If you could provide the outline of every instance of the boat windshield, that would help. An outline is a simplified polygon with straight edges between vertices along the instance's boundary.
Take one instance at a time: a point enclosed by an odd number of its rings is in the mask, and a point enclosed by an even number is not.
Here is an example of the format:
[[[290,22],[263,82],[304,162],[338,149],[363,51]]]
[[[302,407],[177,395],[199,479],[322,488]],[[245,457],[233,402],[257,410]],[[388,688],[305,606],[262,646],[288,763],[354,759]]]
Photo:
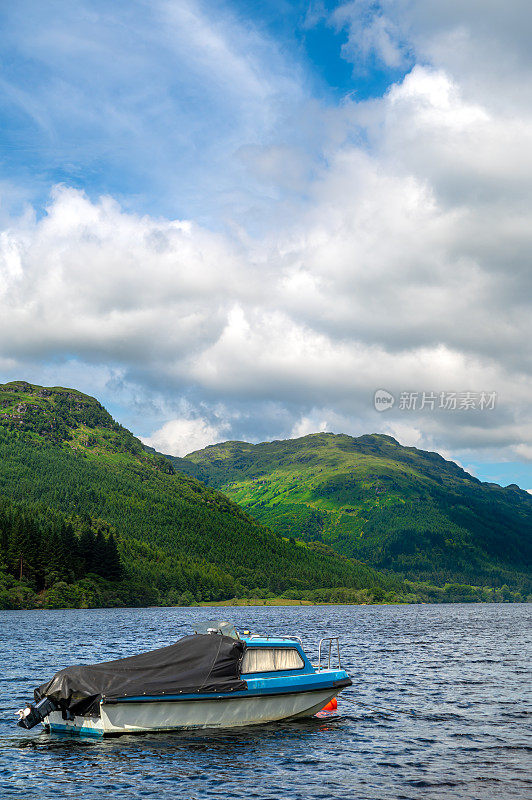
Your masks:
[[[214,621],[201,622],[195,625],[193,629],[196,634],[220,634],[238,640],[240,639],[238,632],[233,624],[227,621],[216,620]]]

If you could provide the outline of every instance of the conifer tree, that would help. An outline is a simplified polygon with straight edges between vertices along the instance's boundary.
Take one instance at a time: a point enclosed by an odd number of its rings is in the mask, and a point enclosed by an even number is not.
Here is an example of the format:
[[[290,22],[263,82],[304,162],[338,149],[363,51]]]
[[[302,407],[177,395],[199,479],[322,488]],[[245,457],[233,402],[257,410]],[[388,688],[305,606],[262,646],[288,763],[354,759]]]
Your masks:
[[[119,554],[117,544],[113,532],[111,532],[108,537],[106,543],[106,554],[105,571],[101,572],[102,576],[110,580],[119,580],[122,576],[122,572]]]
[[[93,570],[96,574],[103,575],[106,569],[107,557],[107,544],[102,530],[99,529],[94,539],[93,562]]]

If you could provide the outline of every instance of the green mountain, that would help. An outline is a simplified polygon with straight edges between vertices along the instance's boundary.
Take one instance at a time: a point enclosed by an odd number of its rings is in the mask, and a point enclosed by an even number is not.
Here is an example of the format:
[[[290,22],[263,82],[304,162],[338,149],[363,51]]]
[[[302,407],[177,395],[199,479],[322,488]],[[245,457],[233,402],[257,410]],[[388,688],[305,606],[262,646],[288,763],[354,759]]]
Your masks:
[[[0,581],[9,597],[21,597],[19,605],[42,601],[45,605],[115,603],[139,605],[225,599],[239,596],[325,589],[340,586],[353,591],[371,591],[377,599],[399,587],[400,583],[346,557],[338,557],[325,545],[296,543],[271,532],[223,494],[176,470],[164,456],[148,451],[131,433],[115,422],[97,400],[72,389],[42,387],[19,381],[0,385]],[[98,540],[100,559],[108,559],[113,546],[119,550],[121,580],[91,555],[83,555],[82,538],[88,547],[88,536]]]
[[[401,574],[412,580],[442,584],[449,581],[478,585],[507,585],[531,592],[532,532],[532,496],[516,486],[503,487],[480,482],[451,461],[447,461],[438,454],[400,445],[393,437],[375,434],[358,437],[320,433],[292,440],[268,442],[255,445],[243,442],[224,442],[190,454],[179,462],[190,462],[190,471],[209,485],[223,491],[259,521],[286,536],[325,543],[341,554],[360,559],[377,569]]]

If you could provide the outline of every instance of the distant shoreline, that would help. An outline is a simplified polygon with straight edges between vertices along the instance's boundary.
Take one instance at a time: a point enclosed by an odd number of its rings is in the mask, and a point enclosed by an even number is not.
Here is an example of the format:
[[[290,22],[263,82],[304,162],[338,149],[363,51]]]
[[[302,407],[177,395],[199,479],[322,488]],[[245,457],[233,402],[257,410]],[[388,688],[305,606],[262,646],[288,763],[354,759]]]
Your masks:
[[[145,608],[210,608],[268,607],[272,608],[277,607],[310,606],[314,607],[327,606],[380,607],[384,606],[457,605],[520,605],[532,602],[529,598],[521,601],[507,600],[499,601],[471,600],[460,600],[440,602],[422,601],[414,602],[402,601],[394,601],[370,602],[322,601],[296,600],[288,598],[235,598],[230,600],[218,601],[205,601],[188,605],[113,605],[83,607],[75,606],[47,607],[31,607],[11,609],[0,609],[0,611],[9,612],[31,611],[36,612],[73,610],[90,612],[95,611],[120,609],[132,611]]]
[[[272,607],[277,606],[302,606],[337,605],[337,603],[325,602],[318,602],[307,600],[298,600],[281,597],[276,598],[234,598],[229,600],[217,601],[208,601],[196,603],[195,607],[239,607],[255,606],[259,607],[268,606]],[[361,605],[358,603],[352,605]]]
[[[357,602],[351,603],[343,601],[321,601],[297,600],[281,597],[263,599],[259,598],[234,598],[230,600],[218,601],[208,601],[195,603],[189,607],[270,607],[293,606],[331,606],[342,605],[365,606],[404,605],[451,605],[459,603],[461,604],[476,605],[483,603],[490,605],[507,604],[522,604],[522,602],[532,602],[528,600],[518,602],[514,601],[498,601],[488,602],[480,600],[466,601],[466,600],[442,602],[438,603],[427,601],[410,602],[402,601]],[[187,607],[185,606],[172,606],[175,607]]]

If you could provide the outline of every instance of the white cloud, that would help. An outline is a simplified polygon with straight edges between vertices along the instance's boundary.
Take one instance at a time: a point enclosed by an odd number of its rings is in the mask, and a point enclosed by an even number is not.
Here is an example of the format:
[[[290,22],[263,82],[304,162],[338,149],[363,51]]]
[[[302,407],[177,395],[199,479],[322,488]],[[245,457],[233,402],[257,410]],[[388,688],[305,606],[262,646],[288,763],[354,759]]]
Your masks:
[[[354,0],[338,7],[331,15],[332,22],[339,28],[348,28],[348,38],[342,47],[342,54],[345,58],[353,63],[357,71],[364,70],[367,62],[372,56],[388,67],[396,68],[402,66],[408,57],[404,44],[401,40],[401,30],[393,20],[375,8],[375,3],[370,4],[359,0]]]
[[[108,187],[133,207],[174,214],[176,208],[217,225],[223,224],[224,208],[246,203],[257,194],[255,182],[238,180],[240,165],[236,153],[241,146],[262,141],[275,126],[284,108],[293,109],[304,102],[302,70],[287,51],[282,52],[276,41],[232,11],[225,2],[213,4],[199,0],[171,0],[110,4],[102,0],[78,0],[44,5],[36,0],[21,0],[15,5],[3,5],[2,50],[10,55],[3,65],[0,87],[8,147],[24,146],[25,168],[18,170],[41,201],[52,181],[65,180],[79,185]]]
[[[466,93],[490,107],[520,112],[532,103],[531,75],[532,61],[529,43],[532,32],[532,14],[527,0],[509,0],[505,5],[495,0],[470,0],[466,3],[456,0],[351,0],[340,5],[329,17],[330,25],[344,27],[349,37],[342,55],[361,69],[373,58],[383,66],[394,67],[404,64],[429,64],[436,68],[442,68],[461,84]]]
[[[296,423],[291,430],[289,438],[300,438],[312,433],[329,431],[329,427],[326,420],[320,420],[319,417],[307,416],[302,416]]]
[[[199,223],[131,214],[108,196],[94,202],[75,189],[57,188],[42,219],[28,215],[7,225],[0,238],[0,360],[23,367],[40,361],[76,359],[79,364],[108,364],[126,385],[164,396],[176,404],[187,397],[186,410],[161,409],[161,419],[171,419],[150,438],[157,448],[182,453],[222,438],[263,438],[306,433],[324,427],[356,433],[383,429],[408,444],[450,452],[483,450],[528,459],[531,439],[532,283],[528,259],[532,243],[532,109],[525,104],[518,115],[503,102],[487,101],[483,89],[475,95],[470,71],[461,81],[457,65],[447,68],[441,47],[437,65],[417,65],[381,98],[359,103],[347,101],[337,110],[315,108],[302,127],[303,136],[322,120],[326,145],[310,166],[298,149],[266,141],[239,147],[239,161],[272,188],[277,201],[275,216],[235,212],[230,234],[214,233]],[[381,416],[373,410],[373,391],[380,386],[390,391],[497,391],[500,399],[493,412],[406,413],[397,407]],[[229,84],[232,76],[253,95],[261,61],[242,59],[231,36],[189,20],[193,37],[206,43],[205,61],[193,67],[199,72],[228,59],[220,79]],[[437,31],[420,33],[419,8],[413,14],[419,32],[405,31],[384,2],[381,14],[392,19],[368,43],[392,66],[395,57],[384,45],[395,36],[411,45],[400,45],[401,53],[436,52]],[[188,15],[192,6],[167,6],[164,13]],[[244,223],[253,219],[254,236]]]
[[[223,423],[217,426],[213,425],[201,418],[181,418],[168,421],[158,430],[148,437],[143,437],[144,443],[165,454],[183,456],[196,450],[202,449],[207,446],[224,440],[228,425]]]
[[[532,444],[528,443],[519,443],[514,447],[514,451],[516,456],[524,461],[532,462]]]
[[[415,447],[424,446],[425,448],[432,449],[430,441],[430,437],[423,433],[419,425],[406,420],[397,419],[389,422],[385,422],[383,426],[383,431],[399,441],[403,446]]]

